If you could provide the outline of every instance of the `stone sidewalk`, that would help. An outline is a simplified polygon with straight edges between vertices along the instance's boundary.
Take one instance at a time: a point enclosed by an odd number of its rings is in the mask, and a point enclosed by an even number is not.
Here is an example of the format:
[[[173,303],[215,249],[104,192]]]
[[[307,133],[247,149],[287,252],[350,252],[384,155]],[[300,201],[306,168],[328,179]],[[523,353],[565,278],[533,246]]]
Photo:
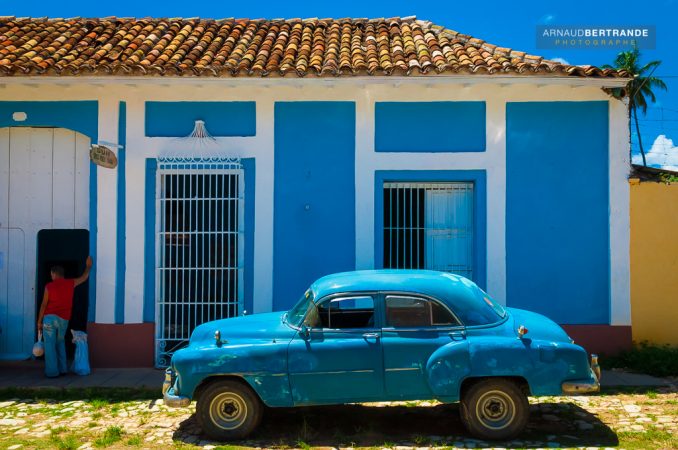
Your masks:
[[[155,389],[160,393],[164,376],[164,370],[152,368],[94,368],[89,376],[79,376],[72,373],[55,378],[45,378],[44,373],[44,362],[35,360],[10,362],[0,361],[0,389],[7,388],[75,388],[108,387],[146,388]]]
[[[53,379],[47,378],[43,374],[44,362],[34,360],[22,361],[12,362],[0,361],[0,388],[73,388],[106,387],[156,388],[160,391],[164,377],[164,371],[160,369],[148,368],[94,368],[89,376],[70,374]],[[602,386],[643,386],[647,387],[672,385],[669,381],[647,375],[629,373],[614,370],[610,371],[604,370],[602,374]]]

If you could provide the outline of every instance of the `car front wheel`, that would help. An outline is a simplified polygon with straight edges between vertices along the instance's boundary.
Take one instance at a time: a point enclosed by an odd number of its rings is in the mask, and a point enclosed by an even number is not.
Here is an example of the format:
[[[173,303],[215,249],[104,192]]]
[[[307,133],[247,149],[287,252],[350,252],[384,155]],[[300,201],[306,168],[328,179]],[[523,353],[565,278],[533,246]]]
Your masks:
[[[196,418],[204,433],[211,438],[217,440],[227,440],[240,439],[249,435],[258,425],[261,420],[263,412],[263,406],[260,400],[250,387],[243,382],[235,380],[219,380],[212,382],[203,389],[199,397],[196,408]]]
[[[473,384],[463,395],[461,401],[461,419],[468,431],[477,438],[492,440],[511,439],[524,430],[529,418],[529,405],[527,397],[516,383],[507,379],[495,378],[497,379],[486,379]]]

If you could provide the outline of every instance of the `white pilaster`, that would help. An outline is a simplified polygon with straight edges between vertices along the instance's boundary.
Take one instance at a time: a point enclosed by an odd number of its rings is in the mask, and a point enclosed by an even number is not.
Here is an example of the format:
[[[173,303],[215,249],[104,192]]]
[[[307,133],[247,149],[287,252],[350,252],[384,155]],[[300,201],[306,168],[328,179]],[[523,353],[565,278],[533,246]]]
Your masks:
[[[498,95],[488,95],[486,102],[486,141],[487,213],[486,217],[487,231],[487,260],[487,284],[486,289],[489,294],[501,304],[506,305],[506,177],[506,102]]]
[[[610,325],[631,325],[630,270],[630,188],[628,182],[628,174],[630,165],[628,117],[627,103],[610,98],[609,103],[609,160],[610,250]]]
[[[254,262],[253,311],[247,313],[272,312],[273,290],[273,256],[274,234],[274,99],[259,99],[256,106],[257,110],[257,136],[252,144],[256,167],[255,198],[245,198],[245,202],[255,202],[254,249]]]
[[[96,307],[95,322],[100,323],[114,323],[115,299],[116,257],[117,192],[117,170],[97,167],[97,239],[96,272]],[[98,132],[100,141],[117,142],[118,102],[109,97],[99,99],[99,128]]]
[[[145,159],[147,155],[155,156],[154,149],[148,139],[144,141],[144,99],[137,96],[130,96],[127,100],[127,125],[126,172],[126,242],[125,313],[125,323],[143,323],[145,264],[145,175]],[[151,282],[155,283],[155,276]]]
[[[355,204],[356,238],[355,247],[356,257],[355,266],[357,270],[373,269],[375,265],[374,244],[374,208],[375,170],[370,161],[374,151],[374,102],[371,97],[369,89],[365,88],[362,91],[363,95],[356,98],[356,129],[355,152]]]

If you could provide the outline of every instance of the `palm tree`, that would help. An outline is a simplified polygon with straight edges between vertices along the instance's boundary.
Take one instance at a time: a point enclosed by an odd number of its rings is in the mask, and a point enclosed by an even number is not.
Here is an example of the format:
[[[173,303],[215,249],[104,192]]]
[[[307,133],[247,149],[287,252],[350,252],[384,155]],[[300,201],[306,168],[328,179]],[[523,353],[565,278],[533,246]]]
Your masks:
[[[657,88],[666,91],[668,86],[660,79],[651,75],[662,62],[657,60],[650,62],[640,67],[640,51],[635,46],[633,50],[625,51],[618,54],[614,61],[614,66],[606,65],[602,67],[625,70],[634,77],[628,84],[625,89],[614,89],[611,94],[616,98],[621,98],[625,95],[629,95],[629,107],[630,111],[629,124],[629,133],[631,126],[631,117],[633,117],[639,142],[639,146],[644,166],[646,166],[646,159],[639,127],[638,114],[639,107],[645,116],[647,109],[647,99],[654,103],[656,99],[653,89]]]

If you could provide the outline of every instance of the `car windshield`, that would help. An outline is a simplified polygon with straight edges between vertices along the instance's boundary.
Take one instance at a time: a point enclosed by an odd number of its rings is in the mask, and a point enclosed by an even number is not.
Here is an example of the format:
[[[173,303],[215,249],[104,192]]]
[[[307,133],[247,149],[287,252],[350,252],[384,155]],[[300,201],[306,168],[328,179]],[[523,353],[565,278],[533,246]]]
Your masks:
[[[294,307],[288,311],[285,319],[287,323],[295,327],[300,327],[304,318],[309,310],[315,307],[313,300],[314,300],[312,291],[308,289]]]
[[[502,319],[506,316],[506,310],[486,293],[478,287],[474,286],[473,291],[474,301],[466,307],[459,308],[455,310],[462,322],[467,326],[482,325],[487,325],[495,323]]]

